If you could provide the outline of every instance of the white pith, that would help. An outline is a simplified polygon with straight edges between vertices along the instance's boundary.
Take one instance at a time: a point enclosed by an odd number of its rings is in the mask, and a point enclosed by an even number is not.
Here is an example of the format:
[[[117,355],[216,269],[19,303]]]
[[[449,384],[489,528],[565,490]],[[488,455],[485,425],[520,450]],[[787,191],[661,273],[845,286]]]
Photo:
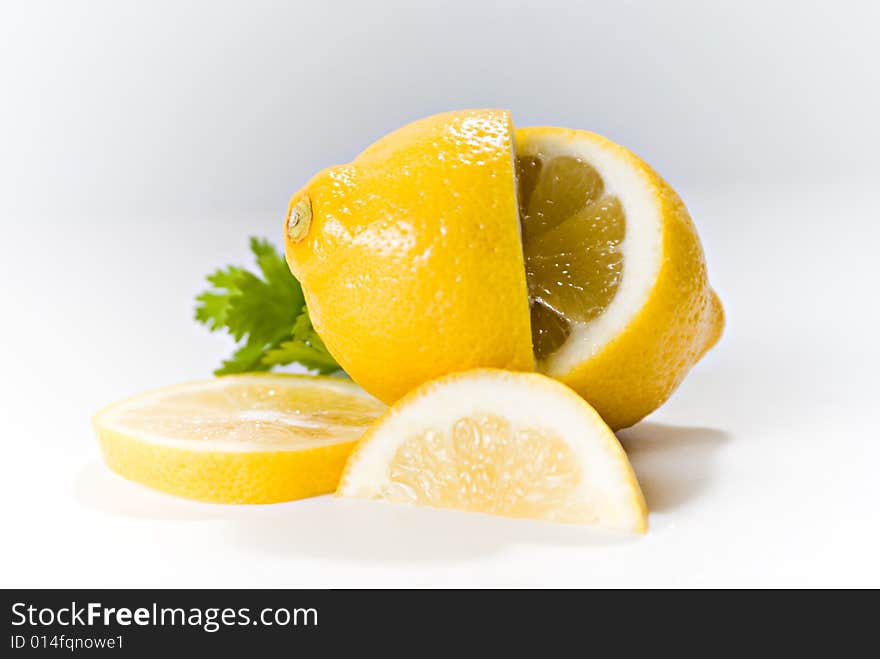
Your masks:
[[[633,494],[634,480],[627,458],[616,438],[594,410],[575,394],[562,385],[541,376],[499,371],[479,371],[442,379],[419,388],[419,395],[383,417],[358,446],[348,465],[336,494],[357,498],[380,499],[384,487],[390,483],[390,465],[397,451],[404,442],[431,430],[442,432],[449,430],[458,419],[494,415],[507,421],[514,430],[536,429],[559,438],[571,448],[578,461],[582,477],[576,497],[596,503],[600,526],[628,530],[641,530],[641,511]]]
[[[656,279],[660,264],[662,232],[661,216],[655,191],[650,182],[620,153],[599,138],[583,132],[569,131],[552,134],[541,132],[530,133],[526,128],[517,143],[518,155],[549,159],[560,156],[570,156],[584,160],[597,170],[604,183],[604,193],[618,197],[624,211],[626,225],[625,236],[620,248],[623,258],[622,276],[616,293],[602,314],[588,323],[572,323],[570,336],[558,350],[537,365],[540,371],[556,377],[564,376],[581,363],[596,354],[626,327],[643,305]]]
[[[210,452],[276,452],[295,451],[357,440],[364,433],[365,427],[333,425],[336,432],[332,438],[297,438],[288,444],[268,444],[215,440],[203,442],[193,438],[172,437],[145,431],[135,425],[127,425],[122,415],[161,403],[179,394],[210,391],[215,392],[246,382],[271,386],[281,389],[302,388],[321,388],[371,400],[375,400],[352,382],[340,378],[297,376],[273,376],[245,375],[220,377],[212,380],[197,381],[150,392],[128,399],[104,409],[95,416],[95,424],[101,429],[122,434],[139,441],[187,451]],[[316,428],[322,424],[272,410],[259,410],[244,407],[229,411],[238,421],[255,423],[266,422],[284,423],[294,428]]]

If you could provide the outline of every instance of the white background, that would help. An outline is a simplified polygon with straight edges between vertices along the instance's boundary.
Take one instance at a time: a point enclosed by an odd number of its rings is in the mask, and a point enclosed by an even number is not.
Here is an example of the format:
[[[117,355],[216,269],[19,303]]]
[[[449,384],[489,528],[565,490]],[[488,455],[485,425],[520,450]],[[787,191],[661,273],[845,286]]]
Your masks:
[[[248,585],[283,586],[737,586],[880,585],[877,466],[878,269],[880,86],[876,2],[307,2],[3,2],[0,6],[0,265],[3,284],[0,319],[0,488],[4,539],[0,546],[0,584],[29,586]],[[107,403],[142,390],[208,375],[231,346],[192,322],[192,300],[211,268],[246,259],[246,236],[256,234],[278,240],[287,199],[315,170],[350,158],[377,137],[414,118],[449,109],[485,106],[510,107],[518,125],[547,124],[592,129],[630,147],[661,171],[683,196],[701,230],[712,280],[728,309],[728,332],[664,408],[622,435],[652,510],[650,531],[644,538],[610,537],[583,529],[324,498],[266,507],[220,507],[177,500],[123,481],[102,467],[88,417]]]

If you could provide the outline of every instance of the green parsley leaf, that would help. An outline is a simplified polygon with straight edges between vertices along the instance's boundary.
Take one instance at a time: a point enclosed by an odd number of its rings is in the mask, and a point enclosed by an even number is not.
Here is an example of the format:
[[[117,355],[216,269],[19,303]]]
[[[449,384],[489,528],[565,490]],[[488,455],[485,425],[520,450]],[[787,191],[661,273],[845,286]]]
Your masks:
[[[236,352],[214,372],[218,375],[269,370],[274,366],[298,363],[311,370],[327,374],[341,369],[329,353],[312,326],[299,282],[293,277],[282,255],[268,241],[252,238],[249,243],[261,276],[241,267],[231,266],[214,272],[207,277],[210,288],[196,297],[195,319],[212,331],[225,330],[240,344]]]
[[[232,297],[240,293],[238,282],[249,273],[243,269],[231,267],[224,270],[218,270],[207,277],[213,288],[203,293],[197,297],[196,320],[208,326],[211,331],[225,328],[226,320]]]
[[[223,361],[222,366],[214,371],[214,375],[223,375],[250,372],[270,371],[271,366],[262,362],[266,352],[266,347],[261,344],[256,344],[246,343],[245,345],[236,350],[230,358]]]
[[[311,324],[307,309],[303,307],[302,313],[297,317],[292,330],[292,339],[281,343],[278,347],[268,351],[263,360],[263,364],[274,365],[280,365],[292,363],[298,363],[321,373],[329,373],[339,370],[339,366],[327,350],[319,336],[314,330]]]

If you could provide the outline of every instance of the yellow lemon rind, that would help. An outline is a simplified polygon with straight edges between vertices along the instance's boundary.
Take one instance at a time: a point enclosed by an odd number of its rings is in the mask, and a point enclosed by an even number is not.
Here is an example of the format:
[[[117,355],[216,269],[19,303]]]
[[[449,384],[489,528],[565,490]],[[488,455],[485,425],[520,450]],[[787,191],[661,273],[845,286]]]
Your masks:
[[[513,128],[508,111],[466,110],[421,119],[382,138],[350,163],[322,171],[291,199],[289,215],[308,196],[312,215],[307,235],[285,240],[288,265],[303,287],[313,325],[344,370],[368,392],[389,404],[423,382],[449,372],[487,366],[517,370],[534,370],[527,290],[518,222],[513,155]]]

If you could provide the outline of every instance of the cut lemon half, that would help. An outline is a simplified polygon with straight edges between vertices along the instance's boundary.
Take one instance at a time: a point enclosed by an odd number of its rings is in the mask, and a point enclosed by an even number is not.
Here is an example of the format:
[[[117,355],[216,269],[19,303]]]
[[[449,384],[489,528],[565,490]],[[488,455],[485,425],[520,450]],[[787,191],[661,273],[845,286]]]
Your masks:
[[[349,381],[337,378],[287,375],[241,375],[183,384],[139,395],[108,407],[95,416],[93,422],[106,463],[114,471],[128,479],[168,493],[199,500],[222,503],[271,503],[330,493],[336,488],[344,463],[361,434],[386,408]]]
[[[704,256],[694,225],[678,195],[650,167],[626,149],[590,132],[550,127],[518,129],[517,138],[518,197],[525,267],[528,281],[532,336],[538,370],[565,383],[586,398],[613,428],[628,427],[664,403],[698,359],[718,340],[724,324],[722,306],[708,283]]]
[[[350,457],[339,485],[337,495],[556,522],[595,525],[617,530],[645,532],[648,511],[629,461],[615,436],[592,407],[569,388],[542,375],[487,369],[449,375],[423,385],[400,400],[367,432]]]

